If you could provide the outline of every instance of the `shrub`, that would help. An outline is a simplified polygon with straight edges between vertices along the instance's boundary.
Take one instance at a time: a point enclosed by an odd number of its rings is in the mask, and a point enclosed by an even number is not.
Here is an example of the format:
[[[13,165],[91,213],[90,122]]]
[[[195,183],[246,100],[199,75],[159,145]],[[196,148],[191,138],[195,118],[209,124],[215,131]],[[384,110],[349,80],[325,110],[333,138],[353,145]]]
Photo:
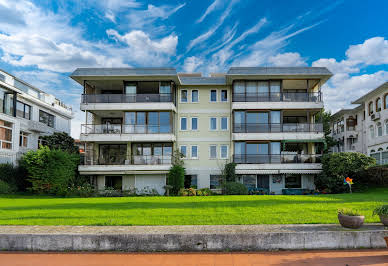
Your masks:
[[[224,190],[227,195],[246,195],[248,194],[248,190],[245,185],[241,184],[242,183],[232,182],[226,182],[224,186]]]
[[[31,186],[27,179],[28,176],[27,171],[24,167],[22,162],[19,162],[19,166],[15,166],[11,164],[0,164],[0,180],[1,180],[7,183],[17,191],[26,191],[27,187]]]
[[[382,205],[382,206],[375,208],[373,212],[373,215],[386,216],[388,217],[388,205]]]
[[[170,190],[170,194],[173,195],[178,195],[180,189],[184,188],[184,183],[185,169],[183,166],[179,165],[173,165],[170,169],[168,175],[168,185],[172,186],[172,188]]]
[[[315,183],[316,187],[320,190],[328,190],[332,193],[342,193],[348,191],[348,186],[344,186],[344,178],[349,177],[354,179],[354,183],[357,184],[357,173],[367,169],[375,164],[375,159],[360,153],[350,152],[344,152],[340,153],[325,154],[322,158],[322,166],[323,170],[322,173],[315,178]]]
[[[71,180],[74,180],[76,169],[79,163],[79,154],[71,154],[67,152],[59,150],[51,150],[47,146],[43,146],[35,151],[28,151],[23,157],[23,162],[28,172],[28,180],[32,183],[31,191],[38,193],[60,194],[66,190]]]
[[[233,163],[228,163],[226,164],[224,169],[225,181],[228,182],[235,182],[237,177],[235,173],[235,170],[236,164],[232,162]]]
[[[14,192],[14,191],[9,184],[2,180],[0,180],[0,194],[8,194]]]
[[[68,197],[75,197],[73,196],[80,197],[91,197],[96,195],[96,191],[95,190],[90,184],[87,183],[81,186],[71,186],[66,189],[63,193],[62,195]],[[58,194],[61,194],[61,192],[58,192]]]
[[[44,146],[48,146],[51,150],[60,150],[65,151],[69,153],[74,153],[79,154],[79,148],[75,145],[74,140],[73,138],[66,133],[62,132],[55,132],[54,134],[47,136],[43,136],[42,139],[44,143]]]
[[[208,188],[204,188],[197,190],[197,194],[199,197],[198,193],[203,195],[200,196],[209,196],[213,195],[213,192]]]
[[[357,210],[346,208],[341,208],[343,209],[338,209],[337,213],[340,214],[348,216],[361,216],[361,215]]]

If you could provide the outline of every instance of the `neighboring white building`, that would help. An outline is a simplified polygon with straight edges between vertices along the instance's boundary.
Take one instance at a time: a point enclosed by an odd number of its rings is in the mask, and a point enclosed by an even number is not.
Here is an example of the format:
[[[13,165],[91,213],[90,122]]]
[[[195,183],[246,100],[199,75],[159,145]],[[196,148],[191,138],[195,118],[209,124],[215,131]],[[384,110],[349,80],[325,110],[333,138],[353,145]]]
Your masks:
[[[372,157],[376,158],[378,164],[384,164],[388,163],[388,81],[351,103],[360,105],[352,109],[341,110],[332,116],[332,136],[339,141],[338,145],[332,149],[333,152],[350,151],[360,152]]]
[[[142,189],[146,187],[153,188],[163,195],[167,174],[172,162],[172,151],[178,149],[183,154],[187,176],[191,178],[191,184],[199,188],[219,189],[221,172],[227,162],[235,162],[239,181],[250,188],[261,188],[280,194],[284,188],[297,189],[314,189],[314,175],[321,172],[320,154],[323,149],[324,136],[322,125],[315,117],[322,108],[321,86],[333,75],[325,68],[303,67],[257,67],[240,67],[231,69],[226,73],[202,77],[200,73],[179,74],[172,68],[78,68],[71,75],[72,79],[85,87],[80,109],[86,113],[86,123],[82,125],[80,140],[85,143],[85,163],[79,167],[80,174],[93,176],[98,189],[113,187],[125,190],[132,188]]]
[[[29,150],[38,148],[39,137],[57,132],[65,132],[69,134],[71,129],[72,110],[52,95],[46,93],[34,87],[12,75],[0,69],[0,163],[16,163],[21,154]]]

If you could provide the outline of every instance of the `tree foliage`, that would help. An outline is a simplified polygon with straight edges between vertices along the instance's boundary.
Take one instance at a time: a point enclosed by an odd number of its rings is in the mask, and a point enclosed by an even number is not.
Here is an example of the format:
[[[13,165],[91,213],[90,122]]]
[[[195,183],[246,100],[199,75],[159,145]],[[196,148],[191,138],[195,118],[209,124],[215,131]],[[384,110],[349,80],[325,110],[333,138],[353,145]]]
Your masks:
[[[179,191],[183,188],[184,188],[184,184],[185,168],[181,165],[173,165],[170,169],[168,175],[168,185],[172,187],[170,190],[171,195],[178,195]]]
[[[15,166],[12,164],[0,164],[0,180],[1,180],[7,183],[13,189],[17,191],[26,191],[26,188],[30,185],[28,181],[27,180],[27,171],[23,165],[23,162],[19,162],[19,165]]]
[[[337,144],[337,141],[336,141],[330,136],[331,132],[331,127],[330,123],[331,119],[331,113],[330,111],[326,112],[323,108],[316,116],[316,123],[321,122],[323,125],[324,136],[325,136],[326,147],[323,151],[324,153],[328,153],[329,149]]]
[[[342,152],[340,153],[335,153],[325,154],[322,158],[322,166],[323,170],[321,174],[315,179],[315,183],[318,189],[328,189],[334,193],[339,193],[346,192],[348,188],[344,184],[344,178],[348,177],[352,178],[356,178],[359,172],[367,169],[372,166],[376,165],[376,160],[361,153],[349,152]],[[354,180],[355,184],[358,180]]]
[[[60,150],[51,150],[48,146],[43,146],[38,149],[39,150],[27,152],[23,157],[22,162],[28,172],[28,179],[32,184],[31,190],[34,192],[40,193],[59,194],[66,190],[69,184],[73,181],[79,161],[79,154],[70,153]]]
[[[79,152],[79,148],[75,145],[74,140],[73,138],[66,133],[62,132],[55,132],[54,134],[47,136],[43,136],[42,139],[44,143],[44,145],[49,147],[51,150],[55,150],[59,149],[63,151],[66,151],[70,153],[74,153],[78,154]]]

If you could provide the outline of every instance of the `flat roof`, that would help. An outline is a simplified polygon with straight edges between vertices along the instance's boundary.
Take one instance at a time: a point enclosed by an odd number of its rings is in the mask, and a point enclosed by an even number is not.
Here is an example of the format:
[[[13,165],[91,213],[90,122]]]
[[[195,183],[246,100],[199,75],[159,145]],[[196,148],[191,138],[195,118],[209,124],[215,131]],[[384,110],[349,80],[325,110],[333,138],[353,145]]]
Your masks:
[[[331,77],[332,73],[325,67],[231,67],[227,73],[227,75],[330,75]]]

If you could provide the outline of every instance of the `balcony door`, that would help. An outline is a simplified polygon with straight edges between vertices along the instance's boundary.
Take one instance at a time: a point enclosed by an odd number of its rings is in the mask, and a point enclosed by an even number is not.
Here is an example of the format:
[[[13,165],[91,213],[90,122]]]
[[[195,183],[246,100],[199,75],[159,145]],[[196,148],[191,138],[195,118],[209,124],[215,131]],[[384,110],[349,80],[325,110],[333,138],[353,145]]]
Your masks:
[[[136,143],[132,145],[132,163],[135,164],[171,164],[172,148],[172,143]]]
[[[250,163],[257,163],[261,164],[265,163],[269,163],[269,144],[267,143],[247,143],[246,146],[247,162]]]
[[[247,133],[251,133],[258,132],[256,133],[265,132],[269,132],[269,124],[268,126],[269,120],[269,116],[268,112],[246,112],[246,113]]]
[[[99,147],[99,164],[102,165],[124,165],[125,163],[126,158],[127,146],[126,144],[115,145],[107,144],[100,144]]]

